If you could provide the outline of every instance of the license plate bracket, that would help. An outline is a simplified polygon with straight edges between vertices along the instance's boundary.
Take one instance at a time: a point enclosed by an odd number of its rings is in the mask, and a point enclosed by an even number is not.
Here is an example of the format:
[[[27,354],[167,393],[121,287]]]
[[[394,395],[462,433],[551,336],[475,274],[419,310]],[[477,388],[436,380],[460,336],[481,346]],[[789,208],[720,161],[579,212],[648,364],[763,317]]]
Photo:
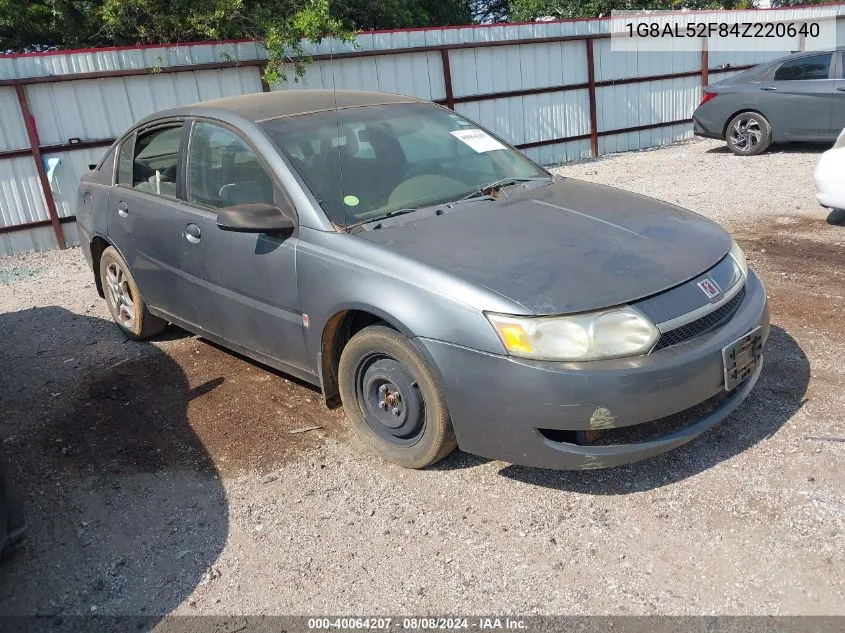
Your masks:
[[[754,373],[760,361],[763,346],[762,329],[760,326],[723,348],[722,352],[724,367],[724,373],[725,389],[729,392]]]

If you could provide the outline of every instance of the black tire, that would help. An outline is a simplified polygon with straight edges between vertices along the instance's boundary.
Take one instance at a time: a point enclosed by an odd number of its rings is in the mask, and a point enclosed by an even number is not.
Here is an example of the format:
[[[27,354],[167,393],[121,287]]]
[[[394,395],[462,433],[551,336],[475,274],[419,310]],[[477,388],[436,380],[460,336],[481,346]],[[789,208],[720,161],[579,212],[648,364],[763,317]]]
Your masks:
[[[757,155],[765,151],[771,143],[772,135],[771,125],[765,117],[759,113],[753,111],[741,112],[733,117],[726,128],[725,139],[729,149],[736,155],[745,156]]]
[[[115,248],[107,247],[101,255],[99,271],[101,283],[109,310],[115,322],[128,338],[135,340],[142,340],[158,334],[167,327],[168,322],[150,313],[127,264]]]
[[[420,469],[440,461],[458,446],[445,400],[430,368],[413,344],[399,332],[384,326],[370,326],[355,334],[343,349],[338,368],[339,391],[347,416],[360,439],[383,459],[407,468]]]

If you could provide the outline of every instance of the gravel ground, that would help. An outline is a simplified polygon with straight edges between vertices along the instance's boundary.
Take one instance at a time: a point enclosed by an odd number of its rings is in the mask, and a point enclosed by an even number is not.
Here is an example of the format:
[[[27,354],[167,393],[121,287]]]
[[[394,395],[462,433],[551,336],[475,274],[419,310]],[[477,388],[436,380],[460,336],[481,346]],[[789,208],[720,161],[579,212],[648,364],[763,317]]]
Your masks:
[[[584,614],[845,614],[845,372],[842,324],[845,320],[845,227],[830,224],[814,200],[811,174],[819,149],[798,147],[750,158],[735,158],[714,141],[695,141],[656,150],[613,156],[560,169],[561,173],[662,198],[709,216],[733,231],[763,278],[771,295],[773,328],[761,382],[737,412],[713,431],[679,450],[636,465],[603,471],[555,472],[516,467],[458,452],[433,469],[407,472],[370,456],[349,433],[341,411],[325,411],[315,390],[173,328],[151,344],[126,342],[112,324],[78,248],[0,261],[0,403],[6,447],[26,500],[30,522],[29,540],[0,573],[0,613],[200,614],[453,613]]]

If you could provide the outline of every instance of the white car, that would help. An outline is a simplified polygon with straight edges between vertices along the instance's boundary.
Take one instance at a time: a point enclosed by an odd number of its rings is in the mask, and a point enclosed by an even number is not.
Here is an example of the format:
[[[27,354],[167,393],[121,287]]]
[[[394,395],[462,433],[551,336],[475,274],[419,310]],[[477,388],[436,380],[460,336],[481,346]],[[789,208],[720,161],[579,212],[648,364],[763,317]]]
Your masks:
[[[822,154],[814,173],[814,179],[817,192],[816,196],[821,205],[833,209],[845,209],[845,129],[843,129],[832,148]]]

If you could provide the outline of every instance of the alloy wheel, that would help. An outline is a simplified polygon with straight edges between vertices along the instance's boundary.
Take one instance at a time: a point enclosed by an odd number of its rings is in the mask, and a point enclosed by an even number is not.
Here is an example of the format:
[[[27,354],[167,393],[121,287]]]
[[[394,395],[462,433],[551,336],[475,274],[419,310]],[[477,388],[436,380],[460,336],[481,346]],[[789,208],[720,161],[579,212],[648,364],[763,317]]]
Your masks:
[[[114,310],[118,323],[131,331],[135,325],[135,305],[128,279],[122,268],[115,262],[110,262],[106,269],[106,282],[108,299]]]
[[[729,138],[731,145],[741,152],[749,152],[761,144],[763,137],[763,133],[760,123],[756,117],[752,116],[745,116],[737,119],[731,127]]]

